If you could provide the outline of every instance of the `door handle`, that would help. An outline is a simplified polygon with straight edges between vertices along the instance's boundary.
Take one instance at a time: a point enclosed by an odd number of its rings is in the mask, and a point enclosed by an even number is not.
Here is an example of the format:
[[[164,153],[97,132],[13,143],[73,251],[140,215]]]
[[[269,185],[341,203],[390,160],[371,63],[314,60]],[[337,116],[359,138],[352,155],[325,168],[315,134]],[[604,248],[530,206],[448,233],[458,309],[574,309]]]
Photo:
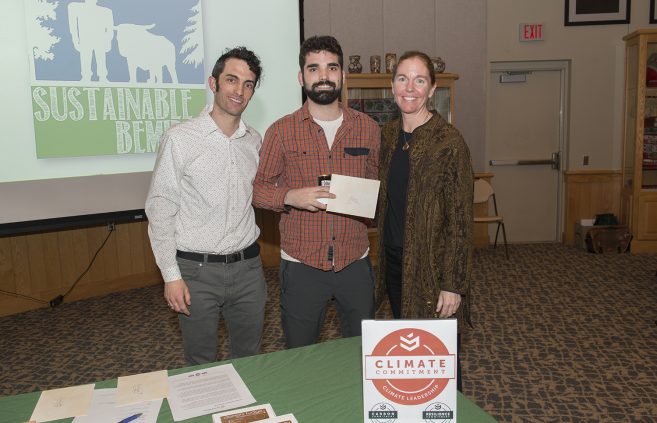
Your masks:
[[[508,166],[517,165],[521,166],[528,165],[551,165],[552,169],[556,170],[560,170],[560,152],[555,152],[551,154],[551,159],[536,159],[514,160],[490,160],[489,163],[492,166]]]

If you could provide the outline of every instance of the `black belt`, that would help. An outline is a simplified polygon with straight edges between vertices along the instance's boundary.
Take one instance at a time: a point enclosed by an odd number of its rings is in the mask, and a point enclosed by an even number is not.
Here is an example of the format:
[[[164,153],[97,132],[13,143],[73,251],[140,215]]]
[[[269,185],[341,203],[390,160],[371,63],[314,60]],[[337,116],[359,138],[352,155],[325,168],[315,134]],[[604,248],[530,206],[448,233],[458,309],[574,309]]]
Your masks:
[[[241,251],[226,255],[208,254],[189,252],[177,250],[176,256],[183,259],[201,262],[234,263],[242,260],[254,258],[258,256],[260,251],[260,247],[257,241]]]

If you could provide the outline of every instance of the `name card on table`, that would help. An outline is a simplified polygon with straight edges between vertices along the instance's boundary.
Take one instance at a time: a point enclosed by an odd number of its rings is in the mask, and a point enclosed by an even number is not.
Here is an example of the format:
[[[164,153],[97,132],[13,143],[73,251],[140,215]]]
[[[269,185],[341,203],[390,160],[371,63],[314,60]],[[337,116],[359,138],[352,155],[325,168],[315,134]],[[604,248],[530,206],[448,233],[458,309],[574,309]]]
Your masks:
[[[366,320],[362,322],[362,344],[364,421],[373,423],[384,422],[413,422],[424,423],[430,421],[445,423],[456,423],[456,385],[457,323],[455,319],[428,319],[426,320]]]

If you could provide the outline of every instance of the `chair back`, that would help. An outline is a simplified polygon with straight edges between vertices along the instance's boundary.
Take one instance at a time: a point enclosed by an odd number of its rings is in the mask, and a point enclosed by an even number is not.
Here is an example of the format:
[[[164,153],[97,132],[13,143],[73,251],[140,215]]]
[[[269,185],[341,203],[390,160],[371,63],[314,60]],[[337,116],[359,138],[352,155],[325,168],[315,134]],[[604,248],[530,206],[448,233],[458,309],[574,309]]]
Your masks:
[[[484,203],[487,202],[491,195],[494,195],[494,191],[491,185],[486,180],[482,179],[477,179],[474,183],[474,201],[473,199],[474,204]]]

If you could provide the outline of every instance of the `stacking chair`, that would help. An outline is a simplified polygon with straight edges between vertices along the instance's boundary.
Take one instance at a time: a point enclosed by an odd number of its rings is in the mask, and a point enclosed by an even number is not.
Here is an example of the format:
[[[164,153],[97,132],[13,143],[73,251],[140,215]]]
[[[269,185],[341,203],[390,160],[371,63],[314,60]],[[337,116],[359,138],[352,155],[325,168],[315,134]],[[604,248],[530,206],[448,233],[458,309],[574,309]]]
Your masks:
[[[487,203],[492,196],[494,211],[494,215],[488,216],[474,217],[474,223],[493,224],[497,224],[497,228],[495,237],[494,248],[496,248],[500,229],[501,227],[504,243],[506,259],[509,258],[507,242],[503,217],[499,213],[497,207],[495,193],[490,183],[483,179],[477,179],[474,183],[474,204]]]

